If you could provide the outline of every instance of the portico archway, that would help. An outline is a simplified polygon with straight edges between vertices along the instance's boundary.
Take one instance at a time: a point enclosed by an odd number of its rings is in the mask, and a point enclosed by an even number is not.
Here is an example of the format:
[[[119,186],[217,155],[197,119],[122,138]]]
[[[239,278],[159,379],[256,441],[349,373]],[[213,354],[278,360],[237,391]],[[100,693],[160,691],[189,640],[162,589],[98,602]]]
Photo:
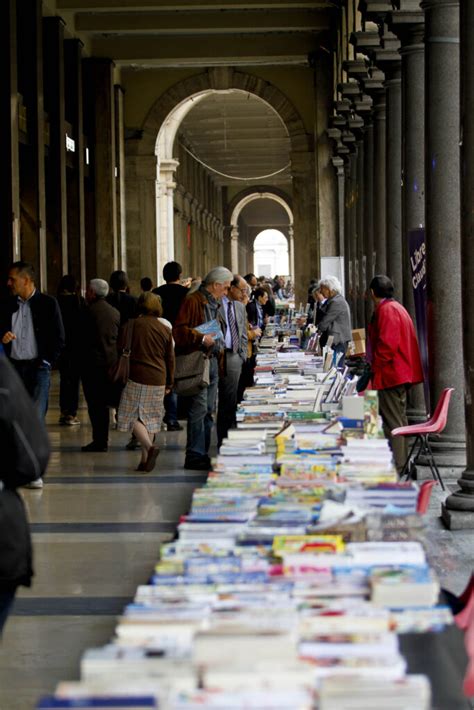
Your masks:
[[[170,228],[173,206],[172,202],[174,159],[172,148],[177,129],[186,114],[196,102],[215,91],[241,90],[260,98],[277,112],[286,128],[290,144],[290,153],[293,211],[291,226],[298,241],[298,269],[292,268],[292,276],[305,284],[319,262],[319,247],[317,236],[315,167],[312,140],[294,106],[278,88],[258,77],[226,67],[210,69],[180,82],[159,97],[151,109],[140,133],[135,139],[127,141],[127,162],[126,181],[128,198],[127,227],[129,248],[128,253],[128,268],[131,279],[138,280],[143,273],[150,273],[150,265],[154,266],[154,279],[159,277],[163,263],[174,255]],[[215,226],[223,246],[224,224]],[[223,260],[230,269],[232,258],[225,258],[225,251],[222,245]]]

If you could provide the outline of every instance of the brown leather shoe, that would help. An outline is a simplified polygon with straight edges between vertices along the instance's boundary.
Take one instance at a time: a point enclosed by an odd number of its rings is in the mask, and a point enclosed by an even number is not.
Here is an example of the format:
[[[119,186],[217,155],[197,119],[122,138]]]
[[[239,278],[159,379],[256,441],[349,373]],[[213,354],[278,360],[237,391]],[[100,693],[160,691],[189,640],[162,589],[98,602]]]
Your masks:
[[[148,452],[147,459],[144,465],[144,471],[150,472],[154,469],[156,462],[158,456],[160,451],[158,447],[151,446]]]

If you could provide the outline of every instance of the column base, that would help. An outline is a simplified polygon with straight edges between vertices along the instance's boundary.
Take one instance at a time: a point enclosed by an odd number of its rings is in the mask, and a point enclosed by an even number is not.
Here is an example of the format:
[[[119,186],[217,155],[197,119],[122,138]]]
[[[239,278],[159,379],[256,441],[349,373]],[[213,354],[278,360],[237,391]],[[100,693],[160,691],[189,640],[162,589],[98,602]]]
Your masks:
[[[442,506],[442,519],[450,530],[462,529],[474,529],[474,471],[466,468],[458,482],[460,489],[456,491],[447,498]]]

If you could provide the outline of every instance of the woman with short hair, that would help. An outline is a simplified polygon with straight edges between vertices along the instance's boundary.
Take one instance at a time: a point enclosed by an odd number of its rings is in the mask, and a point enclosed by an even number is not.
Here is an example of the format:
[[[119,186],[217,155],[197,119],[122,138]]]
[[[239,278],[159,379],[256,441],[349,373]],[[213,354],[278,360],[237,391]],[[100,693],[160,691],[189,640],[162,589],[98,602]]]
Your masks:
[[[164,412],[163,396],[171,390],[173,384],[175,359],[171,329],[161,322],[162,308],[159,297],[147,291],[138,298],[138,316],[133,322],[131,346],[129,379],[123,391],[117,415],[117,430],[132,432],[141,445],[142,451],[141,459],[136,470],[143,472],[153,471],[160,448],[153,445],[152,436],[160,430]],[[119,345],[124,347],[124,334]]]

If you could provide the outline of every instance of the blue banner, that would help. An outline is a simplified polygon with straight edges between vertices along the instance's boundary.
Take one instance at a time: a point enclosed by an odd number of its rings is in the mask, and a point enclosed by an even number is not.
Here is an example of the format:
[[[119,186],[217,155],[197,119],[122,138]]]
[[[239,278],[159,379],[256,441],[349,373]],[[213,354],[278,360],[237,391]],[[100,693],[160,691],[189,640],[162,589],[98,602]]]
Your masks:
[[[408,231],[410,266],[414,298],[417,333],[424,376],[424,390],[427,412],[430,412],[429,367],[428,332],[428,317],[427,308],[428,304],[427,293],[427,271],[425,230],[421,228]]]

